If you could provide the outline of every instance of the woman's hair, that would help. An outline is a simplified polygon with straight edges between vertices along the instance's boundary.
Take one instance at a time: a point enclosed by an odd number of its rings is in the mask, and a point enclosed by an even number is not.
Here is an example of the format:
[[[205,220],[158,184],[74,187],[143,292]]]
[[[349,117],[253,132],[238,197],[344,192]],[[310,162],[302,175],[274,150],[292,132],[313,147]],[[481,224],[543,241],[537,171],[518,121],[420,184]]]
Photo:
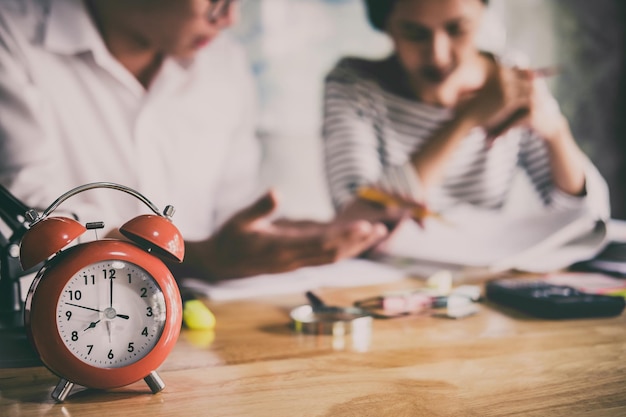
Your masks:
[[[371,25],[377,30],[384,31],[385,29],[386,22],[397,1],[398,0],[365,0],[366,9],[368,18]],[[480,0],[486,5],[488,4],[488,0]]]

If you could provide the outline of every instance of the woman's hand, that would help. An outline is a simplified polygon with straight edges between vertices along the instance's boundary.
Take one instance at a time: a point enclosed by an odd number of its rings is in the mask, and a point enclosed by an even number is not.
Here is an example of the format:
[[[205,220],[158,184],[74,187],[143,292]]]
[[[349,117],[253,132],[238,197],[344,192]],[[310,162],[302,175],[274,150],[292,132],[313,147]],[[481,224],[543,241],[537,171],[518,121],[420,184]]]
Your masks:
[[[461,113],[475,121],[477,125],[483,126],[487,132],[488,139],[492,140],[514,127],[525,126],[534,131],[545,140],[550,141],[557,137],[563,129],[564,120],[557,103],[550,93],[545,83],[530,69],[511,68],[500,66],[496,66],[490,75],[485,85],[474,97],[461,107]]]
[[[542,80],[535,77],[531,93],[529,109],[527,115],[519,120],[519,124],[526,126],[535,132],[539,136],[549,143],[552,144],[559,140],[564,132],[567,128],[568,124],[561,112],[558,103],[550,93],[546,84]]]
[[[530,70],[511,68],[495,64],[492,68],[483,87],[469,100],[460,106],[459,112],[464,116],[471,119],[475,124],[483,127],[489,131],[501,126],[515,114],[527,110],[530,105],[530,99],[532,91],[533,77]],[[507,129],[511,127],[509,122]]]

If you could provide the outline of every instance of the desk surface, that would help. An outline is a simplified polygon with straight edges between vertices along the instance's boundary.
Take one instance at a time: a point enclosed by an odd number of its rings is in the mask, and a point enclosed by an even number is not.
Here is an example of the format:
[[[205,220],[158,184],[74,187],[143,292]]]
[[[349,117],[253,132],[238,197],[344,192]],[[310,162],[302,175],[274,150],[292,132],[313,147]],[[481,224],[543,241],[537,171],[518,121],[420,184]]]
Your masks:
[[[616,318],[561,321],[544,321],[523,316],[483,303],[478,315],[459,320],[417,316],[375,321],[371,341],[355,343],[350,339],[294,334],[288,327],[288,309],[305,302],[303,295],[208,304],[219,320],[215,333],[184,331],[173,352],[158,372],[168,386],[160,393],[152,396],[143,381],[115,391],[75,390],[64,404],[57,404],[49,397],[57,379],[42,367],[0,370],[0,416],[7,416],[237,416],[329,416],[482,416],[626,416],[626,314]],[[329,304],[350,304],[356,299],[379,294],[381,287],[364,287],[356,289],[327,289],[318,292]],[[408,280],[385,286],[406,288],[420,285],[415,281]]]

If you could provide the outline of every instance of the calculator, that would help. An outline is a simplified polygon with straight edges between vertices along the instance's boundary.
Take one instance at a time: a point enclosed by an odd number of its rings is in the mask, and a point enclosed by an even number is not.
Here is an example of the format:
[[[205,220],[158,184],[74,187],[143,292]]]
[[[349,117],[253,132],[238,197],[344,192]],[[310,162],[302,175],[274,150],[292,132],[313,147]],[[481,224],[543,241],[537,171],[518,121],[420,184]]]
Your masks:
[[[501,278],[487,282],[485,290],[486,298],[492,302],[516,309],[523,312],[537,317],[555,319],[595,317],[609,317],[621,314],[626,304],[624,298],[619,296],[612,296],[586,293],[569,286],[551,284],[539,278]]]

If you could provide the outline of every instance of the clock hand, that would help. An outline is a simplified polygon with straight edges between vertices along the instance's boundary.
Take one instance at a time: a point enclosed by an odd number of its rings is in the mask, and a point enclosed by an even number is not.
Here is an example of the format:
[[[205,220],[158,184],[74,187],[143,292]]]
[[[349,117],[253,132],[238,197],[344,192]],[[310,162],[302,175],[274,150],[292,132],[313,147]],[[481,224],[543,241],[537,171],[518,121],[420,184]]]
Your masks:
[[[71,303],[66,303],[64,304],[68,305],[85,309],[98,312],[106,312],[101,310],[100,310],[89,307],[79,305]],[[124,319],[129,319],[129,316],[127,315],[121,314],[117,314],[114,316]],[[114,311],[114,310],[111,311],[115,314]],[[109,318],[111,318],[110,315]],[[100,321],[99,319],[98,323]]]
[[[83,330],[86,331],[92,328],[95,328],[96,326],[101,320],[99,320],[95,322],[91,322],[89,326],[85,329]]]
[[[68,305],[85,309],[98,312],[103,312],[100,310],[88,307],[75,304],[71,303],[66,303],[64,304]]]
[[[113,306],[113,276],[109,277],[110,283],[110,308],[114,307]]]
[[[105,321],[109,340],[109,343],[111,343],[111,322],[109,321]]]

